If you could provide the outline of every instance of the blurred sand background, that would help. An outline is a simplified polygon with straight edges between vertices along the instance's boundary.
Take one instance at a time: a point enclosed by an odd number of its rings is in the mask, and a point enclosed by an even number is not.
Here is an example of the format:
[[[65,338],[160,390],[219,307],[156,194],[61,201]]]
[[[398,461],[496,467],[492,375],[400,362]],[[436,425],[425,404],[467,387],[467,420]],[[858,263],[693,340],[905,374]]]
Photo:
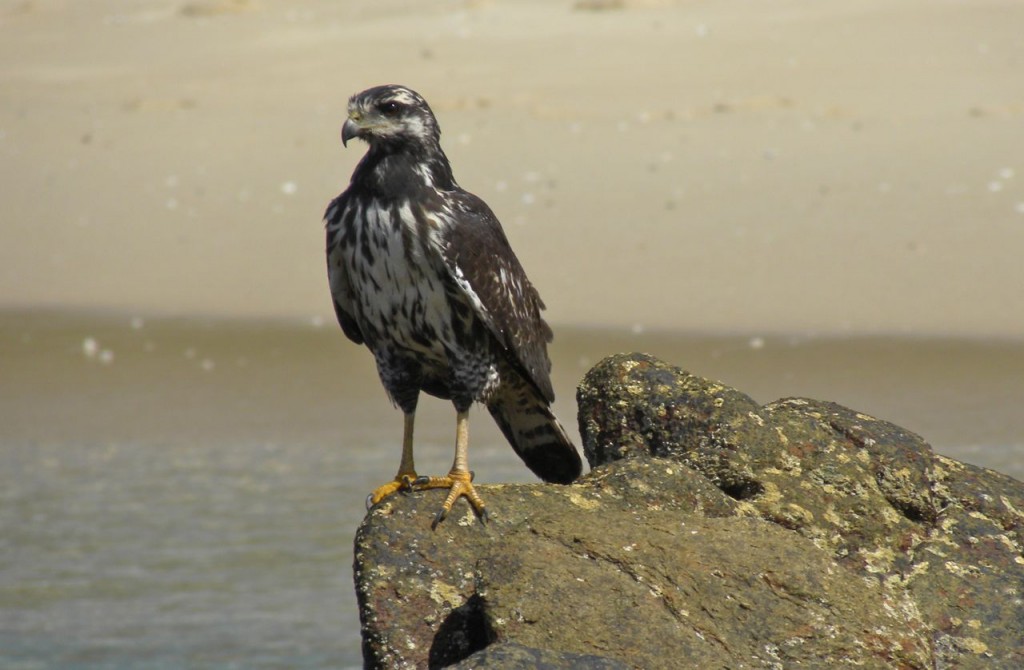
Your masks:
[[[280,316],[332,320],[323,267],[321,216],[328,200],[343,188],[364,146],[342,148],[338,136],[348,95],[371,85],[394,81],[416,87],[433,104],[458,181],[491,204],[548,307],[551,323],[702,332],[944,335],[1016,338],[1024,333],[1024,5],[1017,0],[538,1],[120,0],[0,0],[0,182],[4,194],[0,241],[0,306],[98,308],[140,314]]]

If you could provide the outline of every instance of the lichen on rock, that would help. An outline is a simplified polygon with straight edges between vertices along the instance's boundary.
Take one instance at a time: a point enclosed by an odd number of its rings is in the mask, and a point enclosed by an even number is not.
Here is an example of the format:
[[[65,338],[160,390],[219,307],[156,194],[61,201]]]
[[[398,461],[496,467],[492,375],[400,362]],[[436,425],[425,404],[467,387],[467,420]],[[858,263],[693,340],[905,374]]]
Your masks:
[[[432,492],[391,498],[370,512],[357,533],[355,568],[367,667],[643,667],[756,667],[851,665],[870,668],[1024,668],[1024,557],[1024,483],[934,454],[921,438],[897,426],[829,402],[790,398],[761,406],[742,393],[639,353],[606,358],[587,374],[578,389],[580,430],[592,472],[571,486],[533,484],[481,487],[493,517],[489,525],[445,523],[432,532],[429,524],[438,500]]]

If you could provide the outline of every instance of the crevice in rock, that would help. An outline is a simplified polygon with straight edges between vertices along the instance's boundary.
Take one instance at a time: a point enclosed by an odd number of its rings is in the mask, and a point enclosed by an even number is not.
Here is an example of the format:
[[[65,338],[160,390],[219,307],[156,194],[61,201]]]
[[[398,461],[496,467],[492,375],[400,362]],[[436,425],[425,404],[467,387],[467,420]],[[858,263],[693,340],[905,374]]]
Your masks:
[[[893,508],[905,518],[913,523],[924,524],[932,524],[934,521],[934,514],[931,514],[913,505],[901,503],[900,501],[889,499],[888,501]]]
[[[732,498],[740,501],[754,498],[763,493],[764,487],[760,482],[750,479],[734,479],[727,482],[720,482],[718,485],[719,489]]]
[[[447,667],[460,661],[485,648],[496,638],[486,618],[483,598],[475,593],[465,603],[454,609],[442,623],[434,637],[429,651],[428,666],[431,669]]]

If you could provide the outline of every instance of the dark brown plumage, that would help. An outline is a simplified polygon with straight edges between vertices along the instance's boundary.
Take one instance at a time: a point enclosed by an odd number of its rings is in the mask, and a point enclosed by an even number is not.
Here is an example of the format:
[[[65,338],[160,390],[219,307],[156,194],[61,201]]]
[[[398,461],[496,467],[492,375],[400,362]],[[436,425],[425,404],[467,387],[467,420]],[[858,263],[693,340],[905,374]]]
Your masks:
[[[402,461],[394,481],[375,490],[369,500],[374,503],[400,488],[448,487],[451,491],[435,523],[444,518],[457,496],[465,495],[484,519],[484,505],[473,488],[467,465],[468,411],[473,402],[484,403],[521,459],[543,480],[570,483],[582,471],[579,455],[548,407],[554,398],[546,347],[553,335],[541,315],[544,305],[513,252],[499,222],[485,202],[458,186],[440,144],[440,128],[424,98],[402,86],[378,86],[351,97],[342,134],[343,143],[358,137],[370,146],[355,170],[348,188],[330,203],[326,213],[328,273],[337,316],[344,332],[353,342],[365,344],[374,354],[382,384],[406,417]],[[452,400],[457,412],[456,460],[447,478],[423,478],[416,475],[412,454],[412,433],[419,392]]]

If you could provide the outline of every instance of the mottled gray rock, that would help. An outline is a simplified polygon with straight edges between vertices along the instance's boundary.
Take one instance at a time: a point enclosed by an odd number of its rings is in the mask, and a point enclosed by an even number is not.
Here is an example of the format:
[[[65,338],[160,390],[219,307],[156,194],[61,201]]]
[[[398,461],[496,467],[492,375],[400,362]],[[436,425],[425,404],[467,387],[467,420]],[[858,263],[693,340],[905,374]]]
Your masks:
[[[644,354],[610,356],[589,372],[578,389],[579,419],[585,454],[593,467],[625,457],[651,455],[672,458],[693,468],[738,501],[747,512],[806,537],[851,572],[878,583],[891,598],[907,598],[930,629],[936,666],[1024,668],[1024,484],[1007,476],[937,455],[921,437],[894,425],[832,403],[803,399],[787,399],[761,406],[733,389],[688,373]]]
[[[484,488],[493,519],[485,528],[469,512],[430,531],[430,519],[441,497],[429,494],[395,497],[369,514],[357,537],[356,580],[363,616],[367,658],[371,667],[444,667],[497,643],[512,642],[561,654],[596,655],[640,668],[675,668],[683,658],[694,667],[774,667],[778,664],[859,661],[870,667],[926,667],[928,640],[918,633],[925,628],[915,612],[836,563],[809,540],[761,519],[738,516],[739,505],[712,487],[691,485],[702,478],[686,467],[670,461],[644,459],[598,469],[580,484],[566,487],[545,485],[489,486]],[[675,492],[662,507],[652,495],[658,490]]]
[[[489,646],[451,667],[457,670],[622,670],[628,670],[629,666],[621,662],[597,656],[584,654],[561,653],[527,647],[516,643],[498,643]]]
[[[579,388],[580,426],[592,472],[572,486],[536,485],[479,486],[493,520],[484,527],[461,500],[452,516],[432,532],[429,524],[444,494],[436,490],[389,498],[369,513],[355,537],[355,569],[367,668],[484,667],[778,668],[847,665],[869,668],[1024,668],[1022,640],[1024,485],[1013,479],[935,455],[920,438],[897,427],[830,403],[790,399],[762,406],[736,391],[639,354],[607,358],[586,376]]]

